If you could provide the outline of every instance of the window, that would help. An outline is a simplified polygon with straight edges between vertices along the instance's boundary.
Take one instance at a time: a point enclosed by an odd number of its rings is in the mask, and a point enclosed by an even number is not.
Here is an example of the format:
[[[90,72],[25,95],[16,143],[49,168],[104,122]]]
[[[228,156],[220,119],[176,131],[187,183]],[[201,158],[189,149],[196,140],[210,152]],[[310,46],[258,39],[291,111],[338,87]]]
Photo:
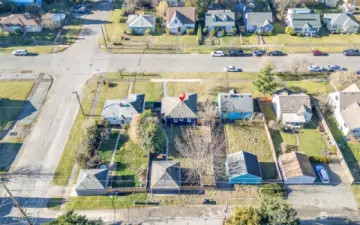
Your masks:
[[[179,121],[181,121],[181,122],[185,120],[182,118],[180,118]]]
[[[176,124],[178,122],[178,118],[174,118],[173,120]]]
[[[191,118],[188,118],[187,121],[188,122],[190,123],[191,122]]]
[[[177,20],[175,18],[174,23],[177,24]]]
[[[344,125],[345,129],[347,127],[345,123]]]

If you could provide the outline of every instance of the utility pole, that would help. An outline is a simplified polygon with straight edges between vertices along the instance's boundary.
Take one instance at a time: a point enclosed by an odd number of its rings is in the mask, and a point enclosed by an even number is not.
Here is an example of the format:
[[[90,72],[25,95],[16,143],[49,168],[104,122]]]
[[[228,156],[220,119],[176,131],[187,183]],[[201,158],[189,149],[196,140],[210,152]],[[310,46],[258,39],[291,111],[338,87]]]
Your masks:
[[[20,211],[23,216],[26,220],[28,224],[29,225],[33,225],[33,224],[30,220],[26,213],[25,212],[21,207],[17,201],[13,196],[9,189],[7,187],[3,178],[0,178],[0,179],[2,182],[2,184],[7,193],[8,193],[14,204]]]
[[[81,110],[84,117],[85,115],[85,114],[81,104],[79,95],[77,91],[75,91],[71,93],[76,94],[77,99]]]

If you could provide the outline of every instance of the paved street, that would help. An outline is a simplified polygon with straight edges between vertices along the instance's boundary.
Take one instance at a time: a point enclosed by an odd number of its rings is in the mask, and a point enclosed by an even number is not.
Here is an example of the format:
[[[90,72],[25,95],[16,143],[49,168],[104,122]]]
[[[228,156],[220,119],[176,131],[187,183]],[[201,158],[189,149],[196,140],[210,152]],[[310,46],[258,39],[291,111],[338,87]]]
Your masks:
[[[259,71],[261,64],[270,58],[276,65],[278,70],[291,70],[291,57],[270,57],[256,58],[252,57],[236,58],[213,58],[208,55],[199,55],[195,54],[187,55],[114,55],[100,51],[98,41],[101,34],[100,26],[107,16],[109,3],[99,4],[99,8],[87,17],[83,28],[85,32],[81,32],[77,42],[64,52],[53,54],[23,57],[15,57],[9,54],[0,54],[0,74],[5,74],[11,72],[18,72],[26,70],[49,73],[54,77],[54,82],[51,90],[30,135],[26,138],[19,158],[13,164],[11,171],[18,175],[13,175],[8,184],[14,195],[24,197],[22,203],[26,203],[28,212],[35,218],[51,218],[57,215],[46,210],[38,210],[38,206],[44,208],[46,204],[44,198],[55,195],[50,192],[51,180],[64,148],[69,133],[78,111],[78,106],[75,95],[71,93],[76,90],[81,92],[86,81],[95,73],[116,71],[121,68],[131,71],[164,72],[210,72],[223,71],[224,65],[233,65],[241,68],[245,71]],[[309,54],[298,54],[297,56],[306,58],[309,62],[318,64],[325,67],[329,64],[338,64],[351,70],[360,69],[360,57],[345,57],[341,54],[331,54],[325,57],[314,57]],[[0,210],[0,225],[13,220],[2,216],[18,215],[18,209],[11,208],[11,204],[5,203]],[[181,218],[178,222],[160,222],[157,224],[186,224]],[[308,211],[308,205],[298,209],[301,215],[311,215],[303,212]],[[213,222],[204,224],[216,224],[219,218],[217,213]],[[334,210],[330,208],[326,213],[333,216]],[[98,216],[101,212],[93,213],[88,214]],[[0,188],[0,197],[4,194]],[[198,222],[190,224],[203,224]],[[124,216],[124,211],[119,215]],[[312,217],[320,215],[320,212]]]

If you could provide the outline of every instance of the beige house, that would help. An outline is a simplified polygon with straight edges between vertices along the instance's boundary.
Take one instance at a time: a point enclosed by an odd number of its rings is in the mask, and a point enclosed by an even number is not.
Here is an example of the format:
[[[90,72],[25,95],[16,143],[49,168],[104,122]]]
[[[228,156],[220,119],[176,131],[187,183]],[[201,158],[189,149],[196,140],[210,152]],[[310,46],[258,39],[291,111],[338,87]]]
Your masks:
[[[14,32],[17,30],[21,30],[24,32],[41,32],[43,28],[42,23],[41,25],[40,19],[32,15],[28,14],[11,14],[10,16],[4,17],[0,19],[0,29],[9,32]]]
[[[315,182],[316,176],[312,166],[309,159],[307,155],[297,152],[292,152],[286,154],[280,155],[279,160],[279,164],[280,170],[283,176],[285,183],[290,184],[310,184]]]
[[[196,18],[195,13],[195,7],[169,7],[166,12],[165,20],[166,22],[166,26],[170,31],[170,33],[183,33],[187,31],[189,29],[195,29],[195,22]]]

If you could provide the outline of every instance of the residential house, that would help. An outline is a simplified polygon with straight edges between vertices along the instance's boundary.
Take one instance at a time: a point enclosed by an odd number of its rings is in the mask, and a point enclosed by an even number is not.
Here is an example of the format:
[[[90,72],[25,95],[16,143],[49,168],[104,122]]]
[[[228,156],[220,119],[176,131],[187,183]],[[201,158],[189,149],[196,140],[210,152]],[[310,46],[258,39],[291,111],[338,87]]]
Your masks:
[[[272,32],[273,28],[273,17],[272,12],[247,12],[244,17],[244,23],[246,27],[246,31],[251,33],[254,32]]]
[[[224,120],[237,120],[248,119],[253,113],[253,98],[251,94],[249,93],[238,93],[237,94],[235,90],[230,90],[230,92],[228,93],[219,93],[218,96],[218,100],[219,114],[221,119]]]
[[[161,113],[163,121],[167,124],[178,125],[191,125],[197,123],[198,115],[197,117],[198,107],[197,94],[189,93],[185,97],[182,101],[180,97],[166,97],[162,98]]]
[[[355,21],[348,15],[345,13],[330,13],[328,14],[324,14],[323,21],[327,28],[330,32],[353,33],[357,33],[359,29],[360,25]]]
[[[300,33],[307,36],[315,34],[319,31],[322,26],[319,14],[313,13],[310,9],[306,8],[290,8],[292,9],[288,9],[288,10],[285,21],[287,25],[294,28],[295,29],[295,33]]]
[[[326,7],[332,8],[337,7],[337,5],[339,1],[340,0],[323,0],[325,4]]]
[[[213,29],[217,31],[222,31],[222,30],[226,33],[231,33],[232,29],[236,27],[235,18],[235,13],[230,10],[210,10],[205,13],[205,26],[209,31]]]
[[[154,16],[152,15],[129,15],[126,23],[128,27],[128,28],[133,30],[135,34],[141,35],[144,34],[147,29],[151,29],[151,33],[155,33],[156,20]]]
[[[102,169],[81,169],[78,178],[75,188],[77,195],[82,196],[103,195],[107,194],[106,193],[105,189],[107,186],[107,182],[108,170],[109,169],[106,168]]]
[[[356,137],[360,137],[360,90],[358,86],[354,83],[342,91],[330,93],[328,97],[328,101],[331,106],[333,106],[333,113],[336,120],[338,124],[339,128],[343,132],[346,137],[354,136]]]
[[[279,156],[279,161],[278,159],[280,170],[281,172],[283,177],[286,184],[311,184],[315,182],[316,176],[311,163],[307,155],[297,152],[292,152],[290,153],[284,154]]]
[[[312,110],[310,97],[307,95],[302,93],[300,94],[295,94],[287,90],[283,90],[274,94],[272,100],[274,108],[277,118],[277,120],[281,120],[282,124],[290,127],[295,126],[301,126],[305,124],[310,122],[312,117]]]
[[[166,12],[165,21],[166,22],[166,26],[170,31],[170,33],[183,33],[187,31],[189,29],[195,29],[195,23],[196,19],[195,12],[195,8],[193,7],[169,7]]]
[[[145,107],[145,95],[143,94],[132,94],[125,98],[120,100],[106,100],[104,106],[102,113],[102,118],[108,121],[112,125],[129,124],[134,116],[136,116],[140,114],[144,111]]]
[[[349,15],[353,15],[356,10],[355,6],[349,3],[343,3],[345,4],[341,5],[341,8],[343,12]]]
[[[11,14],[10,16],[4,17],[0,19],[0,29],[9,32],[15,32],[16,30],[20,30],[24,32],[41,32],[43,28],[39,18],[29,14]]]
[[[151,171],[151,175],[150,188],[152,194],[179,194],[181,186],[181,173],[180,162],[176,161],[170,160],[168,161],[152,161]]]
[[[184,5],[185,0],[167,0],[168,5],[171,7],[185,6]]]
[[[261,183],[262,179],[261,169],[256,155],[249,153],[245,151],[241,151],[233,153],[227,155],[225,164],[226,168],[227,175],[229,180],[229,184],[257,184]]]

